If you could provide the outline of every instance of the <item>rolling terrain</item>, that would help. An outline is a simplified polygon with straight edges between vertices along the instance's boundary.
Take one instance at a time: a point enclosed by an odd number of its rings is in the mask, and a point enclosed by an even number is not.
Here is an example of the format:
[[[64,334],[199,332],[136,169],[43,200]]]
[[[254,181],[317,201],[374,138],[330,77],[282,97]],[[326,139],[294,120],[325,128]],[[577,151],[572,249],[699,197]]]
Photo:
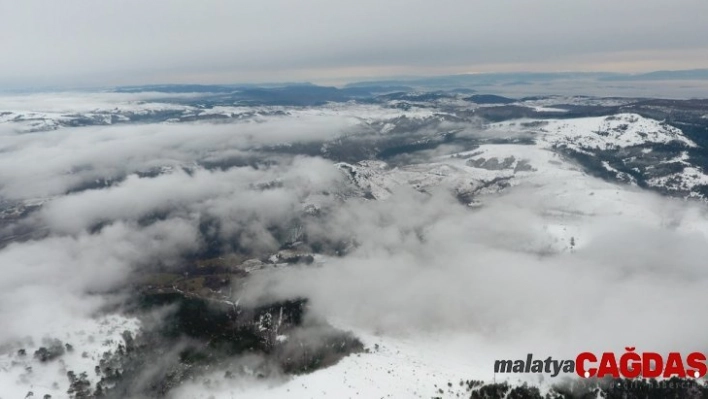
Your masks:
[[[337,89],[306,85],[278,87],[166,86],[121,88],[110,92],[16,95],[0,97],[0,260],[20,266],[4,287],[2,315],[32,328],[12,330],[0,337],[0,384],[14,397],[157,397],[470,397],[496,378],[490,365],[495,359],[537,349],[565,355],[617,341],[666,347],[668,332],[660,329],[645,335],[640,328],[651,316],[686,328],[671,334],[670,350],[684,350],[699,341],[700,320],[672,311],[684,301],[677,291],[698,302],[708,281],[699,261],[708,231],[705,205],[708,198],[708,101],[574,96],[510,97],[450,89],[428,91],[390,84]],[[609,310],[638,305],[651,292],[660,292],[668,305],[620,317]],[[552,393],[552,383],[528,379],[522,381],[540,386],[540,394]],[[52,296],[37,295],[29,286],[51,287]],[[597,324],[617,326],[612,332],[592,331]],[[580,296],[574,307],[556,298]],[[43,244],[53,255],[35,256]],[[15,312],[25,302],[28,312]]]

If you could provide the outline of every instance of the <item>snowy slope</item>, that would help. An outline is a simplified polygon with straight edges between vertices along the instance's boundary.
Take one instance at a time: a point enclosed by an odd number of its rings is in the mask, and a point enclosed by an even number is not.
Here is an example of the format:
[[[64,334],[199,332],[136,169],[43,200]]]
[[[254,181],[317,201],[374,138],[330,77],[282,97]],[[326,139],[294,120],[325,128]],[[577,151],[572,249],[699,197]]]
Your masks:
[[[534,138],[537,145],[543,148],[568,150],[594,158],[618,181],[636,184],[637,177],[630,174],[635,172],[644,179],[647,186],[654,187],[666,193],[674,193],[678,196],[696,198],[704,198],[701,189],[708,184],[708,175],[702,167],[692,164],[687,152],[683,151],[676,157],[668,159],[653,155],[654,148],[664,145],[672,145],[670,152],[678,148],[693,149],[698,148],[697,144],[688,138],[678,129],[656,120],[645,118],[635,114],[618,114],[613,116],[569,119],[528,119],[489,124],[488,129],[499,134],[527,134]],[[617,170],[618,165],[632,166],[631,170]],[[608,161],[616,162],[614,167]]]
[[[384,162],[371,160],[361,161],[356,164],[341,163],[337,165],[360,189],[378,199],[387,198],[396,186],[406,185],[425,192],[435,186],[443,186],[461,193],[497,192],[505,186],[516,184],[517,177],[532,174],[536,166],[527,162],[536,158],[535,163],[544,165],[549,161],[546,154],[560,148],[573,150],[594,157],[599,157],[598,151],[613,151],[624,148],[642,147],[639,155],[652,153],[651,145],[675,144],[688,149],[698,146],[678,129],[658,121],[633,114],[619,114],[615,116],[568,119],[526,119],[490,124],[486,127],[487,134],[503,137],[531,136],[536,142],[532,145],[520,145],[510,144],[494,146],[482,145],[479,150],[465,153],[454,154],[448,158],[436,159],[431,162],[408,165],[391,168]],[[660,164],[679,163],[685,166],[684,170],[669,174],[647,175],[647,185],[693,196],[698,196],[693,190],[708,183],[708,175],[699,167],[691,164],[686,151],[675,159],[661,160]],[[598,162],[619,181],[636,183],[635,177],[614,167],[604,158],[598,158]],[[383,126],[386,131],[392,129],[389,123]],[[647,166],[647,173],[653,172],[652,166]],[[496,181],[490,188],[484,186]],[[542,173],[549,172],[546,167]]]
[[[680,130],[656,120],[645,118],[635,114],[619,114],[607,117],[595,117],[568,119],[532,119],[502,122],[488,125],[489,129],[498,131],[525,132],[534,133],[540,142],[550,146],[564,146],[580,150],[600,149],[605,150],[645,144],[649,143],[664,144],[676,142],[687,147],[696,147],[695,143],[684,136]]]
[[[51,337],[27,337],[25,341],[0,348],[0,398],[24,398],[30,391],[36,399],[49,395],[53,398],[68,398],[67,391],[70,385],[67,372],[72,371],[78,376],[83,372],[94,387],[99,378],[94,370],[98,365],[105,352],[117,350],[118,346],[123,343],[122,334],[127,331],[134,335],[141,327],[136,319],[115,315],[110,315],[90,320],[74,321],[56,327]],[[37,349],[47,344],[46,339],[59,339],[63,345],[72,345],[57,360],[42,362],[33,355]],[[19,354],[19,350],[24,350],[25,354]]]

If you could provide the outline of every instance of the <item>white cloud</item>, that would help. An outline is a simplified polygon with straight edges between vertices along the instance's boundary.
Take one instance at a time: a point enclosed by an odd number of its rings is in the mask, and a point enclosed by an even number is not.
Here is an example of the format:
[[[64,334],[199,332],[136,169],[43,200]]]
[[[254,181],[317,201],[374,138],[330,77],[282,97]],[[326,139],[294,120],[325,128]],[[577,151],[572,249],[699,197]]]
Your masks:
[[[219,124],[199,123],[141,125],[137,124],[63,129],[29,134],[6,131],[3,135],[3,142],[0,146],[3,156],[0,160],[0,196],[15,199],[60,195],[71,189],[103,179],[118,179],[135,172],[166,166],[189,166],[198,161],[205,160],[217,161],[239,156],[243,157],[254,156],[244,151],[283,143],[333,139],[355,123],[352,119],[333,116],[305,115],[297,118],[275,117],[258,121]]]
[[[578,235],[578,246],[573,252],[559,251],[558,235],[550,228],[556,218],[547,214],[560,204],[546,201],[563,183],[549,181],[547,187],[515,192],[498,198],[480,210],[471,211],[440,192],[429,198],[410,192],[399,192],[385,202],[347,203],[323,226],[316,226],[324,236],[351,235],[361,245],[348,256],[329,259],[325,267],[286,270],[263,278],[263,283],[249,286],[246,297],[257,299],[301,295],[311,298],[313,311],[353,327],[386,335],[450,332],[480,336],[497,346],[524,346],[530,351],[548,350],[570,354],[585,350],[620,350],[626,345],[663,350],[695,350],[708,344],[700,334],[708,323],[685,310],[700,302],[708,285],[708,274],[702,264],[708,253],[704,245],[708,223],[690,204],[677,209],[672,202],[648,193],[623,191],[620,201],[631,198],[630,206],[648,212],[652,217],[642,220],[633,213],[576,216]],[[582,190],[560,201],[570,214],[587,205],[603,206],[603,200],[595,200]],[[586,202],[582,206],[575,203],[580,197]],[[662,224],[671,218],[672,228]]]
[[[11,244],[0,251],[0,263],[5,276],[0,283],[0,318],[8,321],[0,334],[0,342],[4,343],[29,336],[38,341],[45,336],[51,336],[57,327],[70,326],[73,322],[89,317],[106,303],[108,298],[100,294],[112,289],[120,288],[135,268],[151,264],[176,262],[181,256],[197,249],[200,242],[197,227],[189,220],[173,219],[141,228],[133,224],[116,223],[95,234],[82,233],[75,236],[51,236],[41,240]]]

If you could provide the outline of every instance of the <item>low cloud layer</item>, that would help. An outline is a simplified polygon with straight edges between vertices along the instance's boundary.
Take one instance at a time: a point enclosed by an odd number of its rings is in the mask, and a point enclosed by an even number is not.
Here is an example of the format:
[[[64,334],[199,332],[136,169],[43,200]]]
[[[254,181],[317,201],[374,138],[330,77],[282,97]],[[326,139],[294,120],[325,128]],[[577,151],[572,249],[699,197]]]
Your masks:
[[[20,199],[55,196],[97,181],[103,182],[120,179],[134,172],[149,172],[152,168],[169,167],[189,167],[197,160],[217,163],[240,158],[246,159],[257,155],[244,152],[258,147],[294,142],[320,141],[335,138],[347,127],[352,125],[353,121],[342,118],[304,116],[300,118],[274,118],[261,122],[254,121],[238,124],[172,124],[128,125],[74,129],[67,129],[58,134],[53,131],[19,135],[10,129],[2,135],[3,142],[0,146],[3,156],[0,160],[0,196],[9,199]]]
[[[621,194],[631,199],[627,205],[652,215],[643,221],[632,212],[601,212],[597,215],[581,214],[574,219],[576,248],[569,252],[569,239],[547,228],[557,222],[547,214],[563,206],[565,213],[580,212],[585,205],[613,206],[579,192],[560,201],[550,199],[562,183],[548,181],[546,187],[509,193],[477,211],[470,211],[442,192],[427,197],[415,192],[399,192],[383,203],[350,203],[338,210],[325,226],[311,226],[315,233],[351,235],[360,245],[347,257],[329,260],[326,268],[283,271],[263,278],[263,283],[250,286],[250,297],[308,295],[316,312],[354,327],[385,334],[404,335],[431,332],[469,333],[497,346],[526,346],[530,352],[542,349],[570,353],[591,349],[621,349],[626,345],[663,350],[704,350],[708,343],[701,334],[708,325],[690,310],[702,301],[708,282],[703,260],[708,254],[704,245],[707,223],[703,209],[684,204],[679,208],[673,201],[638,192]],[[587,202],[581,205],[573,203],[583,197]],[[589,181],[602,188],[605,183]]]

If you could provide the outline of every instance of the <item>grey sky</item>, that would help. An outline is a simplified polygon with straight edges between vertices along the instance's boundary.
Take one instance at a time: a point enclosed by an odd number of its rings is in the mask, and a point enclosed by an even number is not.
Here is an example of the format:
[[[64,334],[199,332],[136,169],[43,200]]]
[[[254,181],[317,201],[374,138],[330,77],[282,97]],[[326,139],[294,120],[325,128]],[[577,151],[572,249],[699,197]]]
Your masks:
[[[56,1],[26,0],[20,1],[0,0],[0,86],[127,84],[177,82],[219,83],[224,82],[280,81],[342,82],[349,79],[396,75],[417,75],[501,71],[607,70],[635,72],[662,69],[708,68],[708,23],[708,0],[533,0],[447,0],[431,1],[409,0],[318,0],[202,1],[166,0],[68,0]]]

